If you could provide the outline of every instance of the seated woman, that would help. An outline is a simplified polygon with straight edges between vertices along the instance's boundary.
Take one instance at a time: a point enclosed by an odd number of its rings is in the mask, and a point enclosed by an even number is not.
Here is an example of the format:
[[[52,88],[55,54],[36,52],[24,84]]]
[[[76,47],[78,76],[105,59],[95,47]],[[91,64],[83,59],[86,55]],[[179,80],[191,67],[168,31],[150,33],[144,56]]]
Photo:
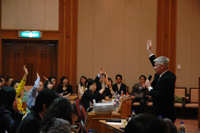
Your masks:
[[[85,91],[87,90],[86,86],[87,80],[85,76],[81,76],[80,80],[80,84],[78,86],[78,95],[81,96],[82,96]]]
[[[16,130],[23,116],[21,113],[18,113],[18,110],[13,110],[13,106],[15,106],[15,109],[17,109],[16,105],[17,107],[16,101],[14,105],[13,103],[15,99],[16,93],[15,89],[9,86],[5,86],[7,87],[2,87],[0,90],[0,133],[4,133],[6,130],[9,133],[14,133]]]
[[[140,113],[143,113],[146,105],[147,99],[145,96],[147,95],[148,91],[146,87],[145,86],[146,77],[143,75],[142,75],[139,77],[140,83],[134,85],[132,91],[131,95],[132,99],[132,103],[136,102],[140,102],[140,108],[141,106]]]
[[[96,87],[97,89],[96,82],[94,80],[90,80],[88,83],[87,88],[88,88],[84,93],[81,99],[80,103],[82,104],[86,111],[88,111],[86,110],[90,107],[90,103],[93,103],[93,98],[97,103],[99,100],[99,96],[105,91],[105,87],[106,86],[102,85],[102,89],[96,92],[95,93]]]
[[[113,84],[113,82],[111,78],[108,78],[108,87],[112,95],[116,94],[115,93],[112,88]]]
[[[162,119],[159,118],[153,115],[149,114],[145,114],[143,113],[131,118],[129,122],[128,121],[126,128],[125,126],[125,130],[124,133],[134,133],[132,132],[137,133],[167,133],[167,128],[165,124],[162,120]]]
[[[73,107],[69,100],[67,98],[63,97],[58,97],[60,98],[56,98],[51,104],[51,105],[45,114],[43,119],[41,123],[41,133],[50,133],[54,132],[58,133],[71,133],[70,123],[72,123],[72,115]]]
[[[70,96],[73,92],[72,87],[68,82],[68,78],[64,76],[60,79],[60,83],[57,88],[57,91],[60,95],[62,92],[63,97],[65,95],[69,95]]]
[[[46,89],[55,90],[53,89],[54,87],[52,81],[48,80],[47,80],[44,85],[44,89]]]

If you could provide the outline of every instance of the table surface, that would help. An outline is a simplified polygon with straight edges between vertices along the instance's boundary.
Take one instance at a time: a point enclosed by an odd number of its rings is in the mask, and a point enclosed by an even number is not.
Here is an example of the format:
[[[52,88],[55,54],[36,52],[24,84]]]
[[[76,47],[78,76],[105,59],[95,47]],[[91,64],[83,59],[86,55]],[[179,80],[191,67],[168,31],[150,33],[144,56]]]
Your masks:
[[[105,126],[116,132],[116,131],[120,133],[123,133],[124,131],[125,130],[121,130],[120,127],[126,127],[121,125],[122,124],[118,125],[119,123],[119,122],[106,122],[106,120],[99,120],[99,122],[103,124]],[[114,123],[115,123],[117,124],[115,125]],[[112,123],[112,124],[111,125],[111,123]]]

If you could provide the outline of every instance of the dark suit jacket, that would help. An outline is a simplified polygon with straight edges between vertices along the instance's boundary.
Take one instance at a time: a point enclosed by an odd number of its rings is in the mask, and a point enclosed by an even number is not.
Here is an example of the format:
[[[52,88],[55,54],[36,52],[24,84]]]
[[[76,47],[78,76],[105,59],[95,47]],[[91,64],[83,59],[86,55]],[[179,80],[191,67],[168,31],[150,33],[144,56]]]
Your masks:
[[[159,80],[159,75],[156,74],[154,78],[154,80],[151,85],[153,88],[149,93],[150,97],[151,95],[153,99],[153,114],[158,115],[162,115],[162,118],[168,118],[172,120],[174,123],[175,118],[174,105],[174,87],[176,79],[176,76],[168,70],[168,71],[163,74]],[[153,66],[154,66],[153,60],[156,58],[154,55],[149,58]]]
[[[103,98],[104,100],[107,95],[109,98],[112,98],[112,95],[109,88],[107,87],[105,87],[105,91],[103,93],[99,95],[98,99],[100,102]],[[95,93],[102,89],[102,85],[99,81],[100,78],[97,76],[95,79],[96,85],[97,83],[97,88],[95,92]]]
[[[126,92],[126,85],[122,83],[121,84],[120,90],[118,92],[118,88],[117,84],[118,83],[114,84],[112,88],[115,93],[117,90],[117,93],[121,94],[122,89],[125,96]]]
[[[59,84],[57,88],[57,92],[59,93],[63,93],[63,96],[68,94],[69,93],[73,94],[71,93],[73,93],[72,87],[69,83],[67,87],[66,85],[67,88],[64,92],[63,87],[63,85],[61,84]]]
[[[30,113],[23,119],[18,127],[17,131],[15,132],[18,133],[39,133],[40,129],[40,123],[42,120],[39,114],[33,110],[32,109],[31,113]]]
[[[90,106],[90,102],[94,103],[93,102],[93,99],[97,100],[95,101],[98,102],[98,98],[101,94],[99,92],[95,92],[94,95],[91,90],[87,89],[84,93],[82,97],[81,96],[81,101],[80,102],[83,106],[85,109],[86,112],[87,110]]]

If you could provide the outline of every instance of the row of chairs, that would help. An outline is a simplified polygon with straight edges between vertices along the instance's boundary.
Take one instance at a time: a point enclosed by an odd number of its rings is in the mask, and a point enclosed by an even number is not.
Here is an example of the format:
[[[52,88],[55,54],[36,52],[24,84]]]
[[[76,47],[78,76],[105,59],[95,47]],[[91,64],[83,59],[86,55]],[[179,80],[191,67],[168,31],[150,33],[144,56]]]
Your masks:
[[[199,92],[199,88],[189,88],[189,95],[187,95],[187,88],[185,87],[175,87],[175,95],[179,95],[182,96],[182,103],[175,103],[174,106],[176,108],[181,108],[182,110],[182,118],[185,118],[186,116],[186,110],[191,109],[189,110],[194,109],[198,109],[198,104]]]
[[[198,104],[199,92],[199,88],[190,88],[189,91],[189,95],[187,95],[187,88],[185,87],[175,87],[175,90],[174,95],[181,97],[181,100],[178,102],[175,101],[174,106],[176,108],[177,108],[181,109],[182,115],[181,115],[183,119],[186,117],[186,113],[187,111],[185,110],[192,109],[198,109]],[[146,104],[147,104],[146,112],[148,112],[149,108],[150,107],[154,104],[153,103],[149,98]],[[138,102],[134,102],[133,105],[133,107],[140,106],[140,103]]]

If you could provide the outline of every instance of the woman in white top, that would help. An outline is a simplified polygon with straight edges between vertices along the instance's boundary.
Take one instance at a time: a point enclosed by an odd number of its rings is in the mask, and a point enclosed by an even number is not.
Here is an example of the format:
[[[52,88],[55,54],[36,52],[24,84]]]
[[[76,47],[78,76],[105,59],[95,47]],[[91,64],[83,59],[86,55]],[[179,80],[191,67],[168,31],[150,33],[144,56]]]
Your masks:
[[[86,85],[87,81],[86,77],[85,76],[81,76],[80,80],[80,84],[78,86],[78,95],[80,96],[84,95],[83,94],[87,89]]]

